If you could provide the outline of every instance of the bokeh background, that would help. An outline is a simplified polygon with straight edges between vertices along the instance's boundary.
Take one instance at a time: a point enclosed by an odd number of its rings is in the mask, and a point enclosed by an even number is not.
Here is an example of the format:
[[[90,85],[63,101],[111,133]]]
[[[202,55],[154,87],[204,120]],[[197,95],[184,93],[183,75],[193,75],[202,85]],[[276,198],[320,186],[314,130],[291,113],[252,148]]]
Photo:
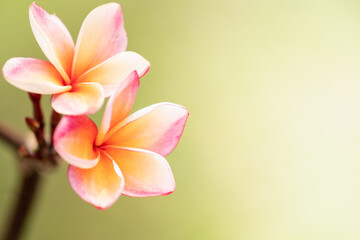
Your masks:
[[[122,5],[129,42],[128,49],[139,53],[149,60],[153,66],[142,80],[134,111],[160,101],[174,102],[186,106],[191,113],[182,138],[176,150],[167,157],[176,179],[177,190],[169,196],[142,199],[122,197],[108,210],[100,211],[82,201],[72,190],[67,181],[65,163],[55,172],[46,176],[42,190],[26,231],[26,239],[34,240],[51,239],[124,239],[128,240],[149,239],[188,239],[305,240],[360,239],[360,3],[353,0],[261,0],[257,1],[233,0],[145,0],[123,0],[118,2]],[[45,58],[32,35],[28,19],[28,10],[31,0],[0,0],[0,65],[9,58],[17,56]],[[25,132],[24,116],[31,114],[31,107],[26,94],[7,83],[1,75],[0,80],[0,119],[20,131]],[[61,18],[75,39],[85,16],[94,8],[108,1],[101,0],[38,0],[38,4]],[[2,143],[0,149],[0,231],[6,220],[7,212],[16,194],[18,175],[14,154]],[[49,117],[49,97],[44,97],[43,104]],[[92,117],[99,123],[102,112]]]

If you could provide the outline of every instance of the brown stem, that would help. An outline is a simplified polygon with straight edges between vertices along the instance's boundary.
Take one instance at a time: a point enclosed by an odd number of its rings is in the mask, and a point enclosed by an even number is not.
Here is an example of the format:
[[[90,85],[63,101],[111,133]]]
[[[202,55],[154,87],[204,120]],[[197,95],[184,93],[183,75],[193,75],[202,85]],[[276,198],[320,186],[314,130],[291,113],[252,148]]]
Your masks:
[[[45,172],[48,169],[57,165],[56,157],[57,156],[52,147],[47,144],[44,135],[44,118],[40,103],[41,95],[29,93],[29,96],[32,102],[34,115],[33,118],[26,118],[26,122],[28,126],[34,133],[38,143],[38,148],[34,154],[29,154],[24,146],[19,149],[20,163],[22,174],[22,181],[17,198],[10,213],[8,224],[2,239],[5,240],[16,240],[20,238],[25,228],[26,222],[35,201],[37,193],[39,189],[39,185],[41,178],[39,173]],[[7,137],[8,141],[13,143],[13,145],[20,146],[21,142],[14,138]],[[10,134],[1,134],[1,127],[0,129],[0,135],[8,136]],[[54,115],[54,121],[57,125],[57,119]]]
[[[7,143],[16,149],[17,149],[23,144],[23,140],[20,134],[16,132],[8,126],[7,126],[3,123],[0,122],[0,138],[4,140]]]
[[[41,97],[41,95],[32,93],[29,93],[29,96],[33,104],[33,109],[34,119],[38,122],[39,126],[38,130],[35,133],[35,135],[37,139],[39,145],[39,149],[45,148],[46,144],[44,136],[44,118],[42,110],[40,103]]]
[[[52,112],[51,119],[51,131],[50,148],[54,147],[53,146],[53,135],[58,124],[62,117],[62,115],[53,110]]]
[[[40,103],[41,97],[41,95],[39,94],[29,93],[29,96],[31,100],[33,103],[33,111],[35,119],[38,120],[39,123],[43,123],[43,119],[44,119]]]
[[[5,240],[16,240],[20,238],[22,233],[31,209],[36,198],[35,198],[39,188],[40,176],[38,172],[33,169],[27,173],[23,175],[19,194],[17,195],[17,199],[13,206],[12,210],[10,213],[8,225],[5,231],[5,233],[2,239]]]

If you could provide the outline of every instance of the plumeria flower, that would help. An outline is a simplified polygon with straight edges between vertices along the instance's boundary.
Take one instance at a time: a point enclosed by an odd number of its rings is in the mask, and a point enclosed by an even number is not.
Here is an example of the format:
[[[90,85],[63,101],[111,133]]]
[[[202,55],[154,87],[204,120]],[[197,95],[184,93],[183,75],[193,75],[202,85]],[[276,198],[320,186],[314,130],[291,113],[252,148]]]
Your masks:
[[[70,184],[76,193],[84,200],[100,209],[108,208],[121,194],[134,197],[145,197],[170,194],[174,191],[175,184],[171,170],[168,163],[164,157],[170,153],[176,146],[182,134],[188,115],[187,108],[171,103],[158,103],[136,112],[128,116],[133,105],[139,84],[139,76],[135,70],[121,84],[115,93],[108,101],[99,130],[93,121],[86,116],[66,116],[61,120],[56,129],[53,137],[55,149],[63,159],[69,163],[68,176]]]
[[[50,62],[32,58],[13,58],[7,61],[3,68],[3,75],[10,84],[28,92],[40,94],[53,94],[51,101],[53,109],[59,113],[69,115],[92,114],[99,110],[103,103],[105,98],[113,94],[121,82],[135,69],[141,78],[148,70],[151,64],[137,53],[125,51],[127,46],[127,37],[124,27],[123,17],[120,5],[116,3],[111,3],[100,6],[90,12],[83,23],[75,46],[69,31],[57,16],[48,14],[44,9],[33,3],[29,11],[31,28],[39,45]]]

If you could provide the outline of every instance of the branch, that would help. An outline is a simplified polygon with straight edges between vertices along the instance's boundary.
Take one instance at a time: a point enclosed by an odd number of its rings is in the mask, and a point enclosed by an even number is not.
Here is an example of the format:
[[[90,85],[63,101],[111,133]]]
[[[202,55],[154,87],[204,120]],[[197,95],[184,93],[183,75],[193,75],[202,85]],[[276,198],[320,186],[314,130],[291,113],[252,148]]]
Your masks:
[[[17,199],[14,203],[12,210],[10,213],[8,222],[2,239],[5,240],[15,240],[20,238],[31,209],[33,206],[33,204],[36,200],[36,195],[39,189],[39,183],[41,179],[40,175],[32,169],[31,171],[23,176]]]
[[[6,142],[8,144],[12,146],[16,149],[18,149],[22,144],[23,146],[23,139],[20,134],[15,131],[8,126],[7,127],[4,123],[0,122],[0,138]]]

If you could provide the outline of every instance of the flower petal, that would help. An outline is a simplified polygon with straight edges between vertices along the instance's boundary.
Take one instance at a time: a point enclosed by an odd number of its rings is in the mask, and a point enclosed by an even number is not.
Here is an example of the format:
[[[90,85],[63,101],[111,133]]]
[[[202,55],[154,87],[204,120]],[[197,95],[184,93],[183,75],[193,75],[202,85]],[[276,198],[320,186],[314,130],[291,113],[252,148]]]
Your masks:
[[[145,197],[163,195],[169,194],[173,192],[175,188],[175,183],[172,172],[168,163],[165,158],[158,154],[147,150],[131,148],[111,147],[104,147],[104,150],[117,164],[121,170],[125,181],[125,186],[122,194],[134,197]]]
[[[114,161],[109,158],[106,154],[101,153],[101,157],[99,163],[94,167],[90,169],[83,169],[70,165],[68,169],[68,176],[69,182],[74,191],[84,200],[89,203],[100,209],[105,209],[111,206],[118,198],[120,196],[124,186],[124,181],[123,177],[119,168]]]
[[[11,84],[25,91],[34,93],[43,94],[53,94],[58,93],[65,92],[71,89],[71,86],[64,86],[62,77],[51,63],[43,60],[31,58],[12,58],[7,61],[3,67],[3,74],[5,79]]]
[[[138,74],[134,71],[122,82],[114,94],[110,97],[106,106],[104,114],[99,130],[96,140],[96,145],[101,145],[106,133],[109,129],[113,127],[128,116],[134,103],[139,84],[139,78]]]
[[[55,66],[62,76],[67,84],[71,83],[69,77],[71,73],[72,62],[74,51],[74,43],[72,38],[69,32],[65,26],[57,16],[48,14],[46,11],[34,3],[32,3],[29,10],[29,14],[31,27],[35,37],[40,47],[51,63]]]
[[[104,91],[101,85],[97,83],[81,83],[73,86],[72,90],[68,92],[57,94],[52,96],[51,103],[54,110],[59,113],[66,115],[73,115],[92,114],[98,111],[101,107],[104,101]]]
[[[105,138],[104,144],[145,149],[155,152],[163,156],[165,156],[171,152],[176,146],[182,134],[188,115],[187,109],[178,105],[170,103],[160,103],[148,107],[136,112],[109,131]]]
[[[150,63],[140,55],[134,52],[123,52],[114,56],[91,69],[76,80],[76,82],[97,82],[101,84],[104,88],[106,97],[107,97],[113,94],[121,82],[125,80],[132,71],[136,70],[139,76],[142,77],[148,70],[150,66]]]
[[[72,72],[72,78],[75,79],[88,70],[120,52],[125,51],[127,46],[127,37],[124,26],[122,11],[120,5],[116,3],[109,3],[98,7],[91,11],[84,21],[77,40]]]
[[[97,127],[88,117],[84,116],[64,116],[58,125],[55,131],[53,136],[54,144],[55,149],[60,156],[66,161],[70,164],[82,168],[92,168],[98,163],[100,154],[98,150],[94,148],[94,143],[97,133]]]

